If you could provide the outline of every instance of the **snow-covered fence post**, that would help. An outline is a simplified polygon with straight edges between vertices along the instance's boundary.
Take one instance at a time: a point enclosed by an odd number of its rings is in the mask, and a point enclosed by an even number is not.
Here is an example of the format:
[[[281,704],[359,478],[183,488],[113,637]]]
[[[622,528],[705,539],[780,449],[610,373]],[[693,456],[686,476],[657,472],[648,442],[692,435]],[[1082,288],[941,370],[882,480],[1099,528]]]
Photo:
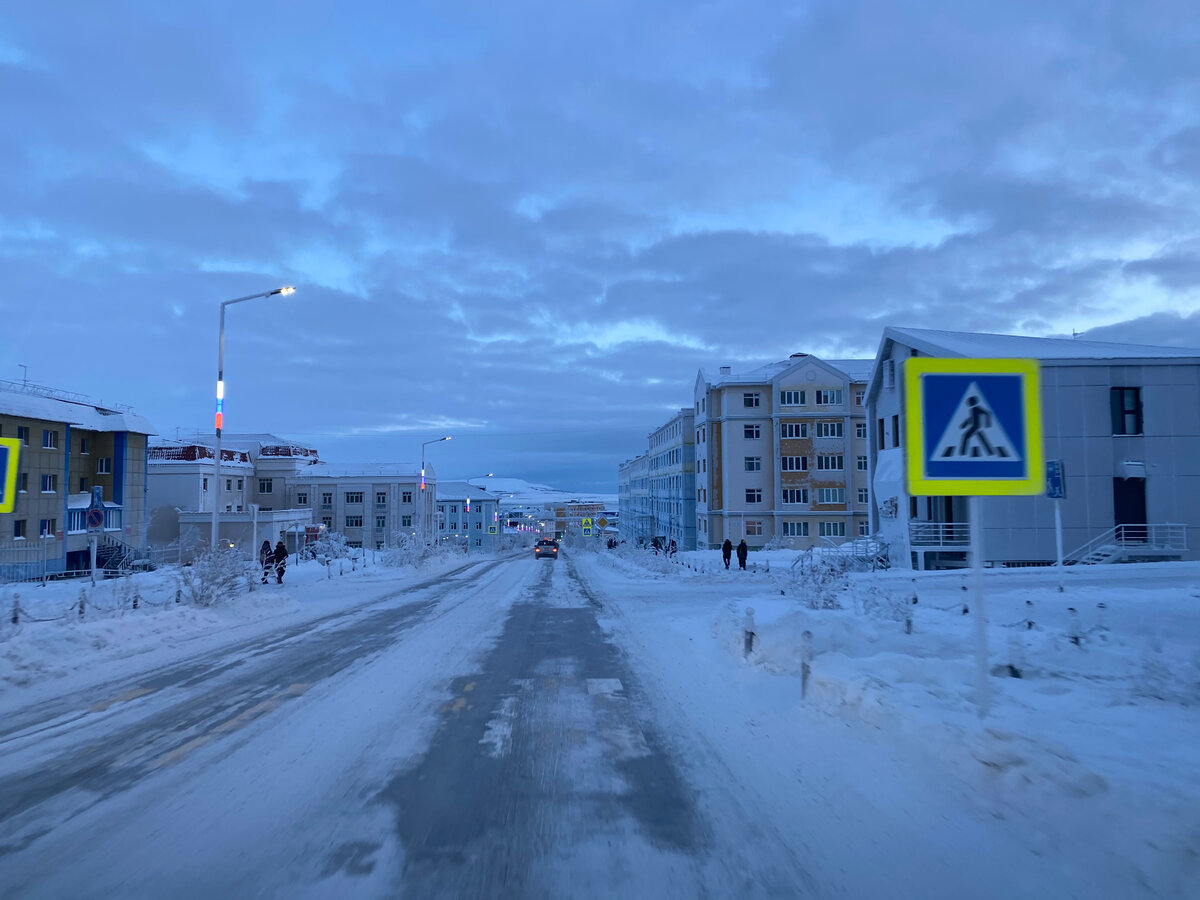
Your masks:
[[[806,629],[802,632],[801,639],[801,664],[802,686],[802,699],[806,698],[807,688],[811,672],[813,657],[813,635],[811,631]]]
[[[1070,615],[1069,622],[1069,630],[1068,637],[1071,643],[1077,646],[1081,646],[1081,638],[1078,613],[1076,607],[1069,607],[1068,611]]]
[[[756,634],[755,629],[754,612],[753,608],[748,607],[745,614],[744,633],[744,658],[748,656],[753,651]]]
[[[136,610],[139,608],[140,596],[139,592],[135,588],[132,598],[132,609]]]
[[[19,614],[20,610],[19,603],[19,595],[14,595],[11,618],[12,623],[14,626],[19,624]]]
[[[1096,625],[1096,630],[1102,632],[1108,632],[1107,617],[1107,604],[1102,601],[1097,604]]]
[[[1008,674],[1014,678],[1022,678],[1025,667],[1024,639],[1019,631],[1009,635],[1008,646],[1009,653]]]
[[[339,576],[344,575],[344,560],[339,560]]]
[[[177,604],[181,603],[182,595],[182,588],[177,587],[175,594],[175,603]]]
[[[1025,601],[1026,610],[1026,614],[1025,624],[1026,630],[1033,630],[1035,623],[1033,619],[1033,603],[1030,599]]]
[[[86,596],[86,592],[81,589],[77,607],[78,605],[78,616],[81,621],[85,616]]]
[[[915,609],[918,603],[918,596],[915,590],[907,602],[905,613],[905,633],[910,636],[913,631],[913,622],[915,613]]]

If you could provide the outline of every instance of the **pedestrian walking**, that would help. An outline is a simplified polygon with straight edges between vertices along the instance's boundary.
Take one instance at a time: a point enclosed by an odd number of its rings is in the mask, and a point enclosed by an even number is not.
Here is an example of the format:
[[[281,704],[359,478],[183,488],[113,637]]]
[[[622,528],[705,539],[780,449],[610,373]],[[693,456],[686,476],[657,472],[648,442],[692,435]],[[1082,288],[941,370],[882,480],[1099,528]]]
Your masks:
[[[286,563],[288,555],[288,551],[282,538],[277,543],[274,549],[273,559],[277,581],[281,585],[286,568]]]
[[[748,553],[748,547],[744,539],[742,539],[737,547],[736,551],[740,569],[745,570]]]
[[[274,555],[269,540],[264,540],[259,550],[259,559],[261,570],[261,584],[268,584],[269,575],[274,563]]]
[[[673,538],[669,541],[667,553],[670,558],[674,558],[677,552],[677,543]]]
[[[722,546],[722,555],[725,568],[729,569],[733,550],[733,546],[730,540],[727,537]]]

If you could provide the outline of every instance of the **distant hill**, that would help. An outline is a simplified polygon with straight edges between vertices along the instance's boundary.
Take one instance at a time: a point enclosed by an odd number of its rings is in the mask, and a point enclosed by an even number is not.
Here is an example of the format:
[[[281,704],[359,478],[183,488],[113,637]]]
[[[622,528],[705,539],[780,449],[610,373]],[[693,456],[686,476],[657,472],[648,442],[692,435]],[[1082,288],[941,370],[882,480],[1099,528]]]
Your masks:
[[[586,502],[599,502],[616,510],[618,496],[613,494],[587,493],[560,490],[543,484],[531,483],[517,478],[487,477],[470,479],[469,483],[482,487],[490,492],[500,494],[506,501],[502,505],[540,506],[549,503],[557,503],[573,501]]]

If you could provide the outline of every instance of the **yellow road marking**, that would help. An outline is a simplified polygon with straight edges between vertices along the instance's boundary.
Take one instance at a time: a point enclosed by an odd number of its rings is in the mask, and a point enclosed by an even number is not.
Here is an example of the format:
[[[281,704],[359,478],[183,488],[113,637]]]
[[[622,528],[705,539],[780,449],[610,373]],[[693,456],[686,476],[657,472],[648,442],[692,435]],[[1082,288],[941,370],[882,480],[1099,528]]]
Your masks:
[[[464,692],[470,692],[474,690],[476,683],[471,681],[464,686]]]
[[[89,708],[89,712],[97,712],[106,710],[115,704],[126,702],[154,692],[154,689],[148,688],[134,688],[105,701],[98,702]]]

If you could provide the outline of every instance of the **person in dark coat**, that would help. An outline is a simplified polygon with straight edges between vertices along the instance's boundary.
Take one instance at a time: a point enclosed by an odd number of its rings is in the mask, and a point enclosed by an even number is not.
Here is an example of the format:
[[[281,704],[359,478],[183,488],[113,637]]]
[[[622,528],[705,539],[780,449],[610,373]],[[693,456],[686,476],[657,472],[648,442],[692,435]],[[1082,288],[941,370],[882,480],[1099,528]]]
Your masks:
[[[722,555],[724,563],[726,569],[729,569],[733,550],[733,546],[730,540],[727,537],[722,546]]]
[[[286,563],[288,555],[288,551],[282,538],[276,544],[273,555],[277,583],[281,584],[286,568]]]
[[[748,553],[748,546],[743,538],[736,549],[740,569],[745,570]]]
[[[261,584],[267,584],[270,571],[273,567],[274,561],[274,555],[269,540],[264,540],[259,551],[259,559],[262,572]]]

